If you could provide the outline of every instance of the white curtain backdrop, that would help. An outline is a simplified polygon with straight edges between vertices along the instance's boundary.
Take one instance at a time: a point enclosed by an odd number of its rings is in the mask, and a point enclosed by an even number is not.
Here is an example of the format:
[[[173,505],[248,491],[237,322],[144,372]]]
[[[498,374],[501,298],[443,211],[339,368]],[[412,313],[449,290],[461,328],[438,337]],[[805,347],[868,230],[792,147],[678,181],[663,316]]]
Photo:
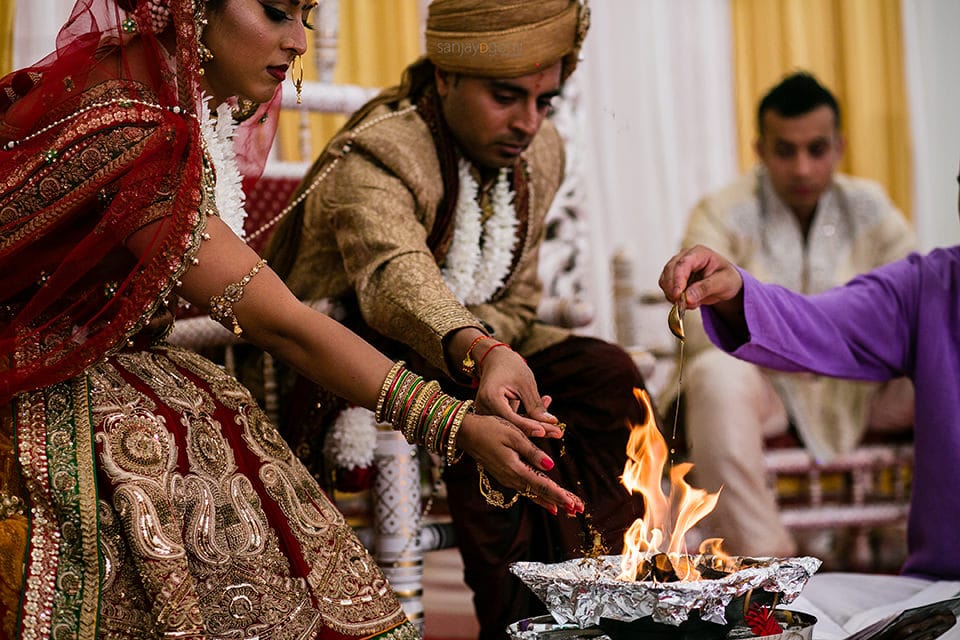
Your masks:
[[[700,196],[732,180],[738,174],[733,99],[732,50],[729,8],[727,0],[601,0],[592,2],[592,24],[578,72],[585,120],[586,198],[584,209],[591,242],[590,291],[597,317],[589,332],[613,339],[611,257],[619,248],[630,253],[634,263],[634,286],[639,290],[656,289],[661,267],[679,245],[689,210]],[[665,316],[661,327],[640,328],[640,336],[667,331]]]
[[[20,68],[36,62],[51,52],[55,46],[56,36],[60,28],[66,21],[75,0],[17,0],[15,7],[14,24],[15,39],[13,57],[14,68]]]
[[[926,249],[960,243],[960,225],[957,218],[958,185],[957,179],[960,156],[960,84],[957,80],[957,64],[960,59],[960,40],[955,32],[960,22],[960,4],[954,0],[902,0],[907,86],[913,144],[913,214],[921,246]]]
[[[596,321],[587,331],[609,339],[614,338],[610,268],[612,254],[620,248],[633,255],[635,287],[654,290],[661,266],[677,248],[690,206],[703,194],[721,186],[737,175],[729,0],[592,0],[592,25],[577,75],[581,90],[584,149],[586,227],[589,233],[588,296],[596,308]],[[955,0],[902,0],[914,164],[914,219],[923,248],[960,243],[960,224],[957,220],[957,175],[960,152],[960,91],[955,65],[960,58],[960,40],[954,32],[960,21],[960,3]],[[16,3],[14,63],[18,67],[37,61],[52,49],[57,32],[73,4],[72,0],[21,0]],[[642,328],[643,335],[659,335],[665,327]]]

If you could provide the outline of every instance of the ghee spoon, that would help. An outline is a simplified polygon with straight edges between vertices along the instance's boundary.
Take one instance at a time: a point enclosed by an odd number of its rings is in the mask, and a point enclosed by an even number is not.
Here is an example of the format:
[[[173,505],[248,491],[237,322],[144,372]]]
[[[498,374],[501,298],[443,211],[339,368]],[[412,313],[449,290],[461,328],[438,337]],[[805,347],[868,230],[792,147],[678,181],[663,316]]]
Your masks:
[[[668,325],[672,334],[679,339],[682,343],[685,339],[684,325],[683,322],[686,308],[685,299],[685,292],[671,308],[668,317]]]

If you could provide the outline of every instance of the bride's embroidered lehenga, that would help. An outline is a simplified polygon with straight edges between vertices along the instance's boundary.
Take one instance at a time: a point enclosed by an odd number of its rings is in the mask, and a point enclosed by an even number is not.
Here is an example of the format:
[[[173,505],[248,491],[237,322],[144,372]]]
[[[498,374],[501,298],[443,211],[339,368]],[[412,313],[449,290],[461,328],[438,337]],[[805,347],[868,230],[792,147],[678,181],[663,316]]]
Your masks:
[[[416,637],[384,577],[344,520],[241,385],[208,360],[162,341],[171,323],[172,291],[197,250],[208,216],[217,215],[213,171],[205,159],[198,121],[198,61],[192,0],[106,0],[79,0],[58,41],[58,51],[33,67],[0,80],[0,501],[0,636],[30,638],[225,638]],[[276,113],[248,120],[238,131],[238,143],[253,157],[262,146]],[[122,244],[131,231],[161,220],[150,255],[138,261]]]

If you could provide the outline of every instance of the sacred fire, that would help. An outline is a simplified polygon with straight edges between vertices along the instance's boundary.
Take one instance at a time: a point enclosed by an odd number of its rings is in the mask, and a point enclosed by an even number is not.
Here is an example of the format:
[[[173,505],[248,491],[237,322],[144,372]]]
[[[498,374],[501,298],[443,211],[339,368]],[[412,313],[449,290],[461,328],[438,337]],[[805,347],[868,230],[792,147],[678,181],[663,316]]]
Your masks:
[[[685,543],[686,533],[715,508],[720,492],[711,493],[692,486],[683,479],[694,465],[685,462],[672,465],[669,471],[670,485],[669,495],[664,493],[661,479],[669,457],[667,444],[656,423],[650,398],[645,390],[634,389],[636,398],[647,410],[644,424],[633,425],[627,447],[628,458],[621,481],[628,491],[641,494],[645,502],[644,516],[634,522],[625,534],[619,580],[691,581],[716,578],[743,568],[751,560],[727,555],[721,549],[721,538],[712,538],[702,541],[697,555],[689,555]]]

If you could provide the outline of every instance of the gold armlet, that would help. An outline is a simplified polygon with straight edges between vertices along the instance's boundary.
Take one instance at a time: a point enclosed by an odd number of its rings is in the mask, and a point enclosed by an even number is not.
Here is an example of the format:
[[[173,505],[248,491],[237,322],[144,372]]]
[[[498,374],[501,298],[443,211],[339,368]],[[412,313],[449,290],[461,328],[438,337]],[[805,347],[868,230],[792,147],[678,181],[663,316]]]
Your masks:
[[[266,260],[260,259],[254,266],[249,273],[238,282],[227,285],[224,290],[223,294],[210,297],[209,317],[225,325],[228,320],[232,325],[234,334],[239,337],[243,333],[232,306],[242,298],[245,287],[252,279],[266,264]]]

